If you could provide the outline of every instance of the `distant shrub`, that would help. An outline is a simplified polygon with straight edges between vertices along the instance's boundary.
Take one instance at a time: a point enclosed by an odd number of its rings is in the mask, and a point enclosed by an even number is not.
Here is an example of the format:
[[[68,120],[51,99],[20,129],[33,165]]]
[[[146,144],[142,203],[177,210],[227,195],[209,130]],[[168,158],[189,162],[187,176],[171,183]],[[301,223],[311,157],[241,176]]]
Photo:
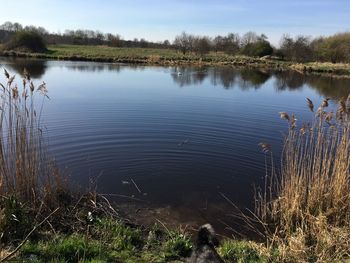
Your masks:
[[[315,49],[317,56],[318,54],[319,60],[325,61],[329,61],[333,63],[346,62],[350,62],[350,33],[346,32],[347,33],[341,33],[322,39]]]
[[[258,41],[254,43],[250,43],[243,47],[241,53],[248,56],[258,57],[262,57],[267,55],[271,55],[273,53],[273,49],[268,41],[262,40],[263,41]]]
[[[6,44],[5,45],[5,49],[10,50],[28,51],[31,52],[45,52],[47,49],[43,37],[36,32],[30,31],[19,31],[14,34],[14,35],[10,41]]]

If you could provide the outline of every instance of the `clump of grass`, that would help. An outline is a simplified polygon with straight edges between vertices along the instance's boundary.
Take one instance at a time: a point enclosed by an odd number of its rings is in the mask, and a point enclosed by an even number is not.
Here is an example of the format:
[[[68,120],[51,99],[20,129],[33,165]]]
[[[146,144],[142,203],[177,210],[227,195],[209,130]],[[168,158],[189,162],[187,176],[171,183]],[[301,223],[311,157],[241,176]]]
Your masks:
[[[111,245],[115,251],[120,251],[124,250],[135,251],[143,247],[144,243],[143,233],[140,228],[124,225],[126,224],[119,220],[103,219],[96,223],[96,228],[94,228],[93,232],[95,236],[100,237],[104,240],[109,240],[109,245]]]
[[[324,100],[310,123],[303,124],[298,128],[296,117],[285,112],[281,112],[281,117],[289,123],[289,131],[285,138],[281,164],[281,175],[272,174],[267,183],[267,193],[259,194],[258,199],[257,214],[268,238],[268,245],[272,248],[278,248],[280,261],[297,262],[329,262],[342,259],[350,256],[350,120],[350,96],[346,99],[341,99],[336,114],[327,110],[329,104],[328,99]],[[314,112],[314,106],[312,101],[308,99],[307,103],[310,110]]]
[[[165,242],[164,247],[164,255],[167,260],[176,259],[180,257],[186,257],[190,256],[192,249],[192,245],[191,241],[189,237],[186,233],[179,231],[171,231],[169,232],[168,233],[168,240]]]
[[[101,219],[97,219],[84,231],[77,231],[71,234],[53,233],[44,234],[38,239],[28,242],[22,247],[18,259],[26,259],[33,258],[39,262],[49,262],[54,259],[58,262],[132,262],[139,263],[157,262],[163,263],[175,260],[179,262],[184,262],[186,257],[191,253],[192,244],[188,235],[180,231],[176,231],[170,230],[164,231],[155,226],[150,229],[146,229],[142,227],[133,225],[111,218],[105,217]]]
[[[30,256],[31,255],[43,261],[48,261],[55,258],[58,260],[63,260],[66,262],[78,262],[81,260],[90,260],[94,258],[98,258],[103,259],[106,255],[106,251],[103,251],[101,246],[99,242],[95,240],[91,239],[86,239],[83,235],[77,234],[73,234],[67,237],[59,236],[51,240],[42,241],[35,243],[29,242],[22,248],[21,253],[24,255]]]
[[[238,241],[229,239],[223,242],[218,249],[218,252],[223,259],[227,262],[248,263],[259,263],[268,262],[267,258],[259,252],[260,248],[258,249],[254,243],[246,241]]]

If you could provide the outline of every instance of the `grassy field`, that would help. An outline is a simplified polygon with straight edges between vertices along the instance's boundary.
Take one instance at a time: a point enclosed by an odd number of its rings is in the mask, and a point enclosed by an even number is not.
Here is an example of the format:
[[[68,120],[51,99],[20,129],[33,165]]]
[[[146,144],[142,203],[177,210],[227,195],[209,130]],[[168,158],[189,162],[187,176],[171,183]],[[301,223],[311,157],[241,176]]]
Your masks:
[[[135,58],[142,59],[146,58],[149,59],[153,57],[161,57],[165,59],[169,59],[180,58],[180,54],[174,50],[168,49],[137,48],[122,48],[103,46],[97,46],[65,45],[58,45],[54,46],[49,46],[49,51],[52,56],[78,56],[90,58],[127,58]]]
[[[255,66],[259,64],[261,66],[278,67],[282,62],[254,58],[243,56],[233,56],[220,52],[212,52],[203,56],[200,56],[192,53],[184,54],[175,50],[171,49],[134,48],[122,48],[103,46],[92,46],[70,45],[50,45],[47,53],[27,53],[11,51],[3,51],[1,55],[10,56],[31,57],[55,59],[72,60],[110,62],[140,63],[151,64],[171,65],[182,64],[220,65],[248,65]]]

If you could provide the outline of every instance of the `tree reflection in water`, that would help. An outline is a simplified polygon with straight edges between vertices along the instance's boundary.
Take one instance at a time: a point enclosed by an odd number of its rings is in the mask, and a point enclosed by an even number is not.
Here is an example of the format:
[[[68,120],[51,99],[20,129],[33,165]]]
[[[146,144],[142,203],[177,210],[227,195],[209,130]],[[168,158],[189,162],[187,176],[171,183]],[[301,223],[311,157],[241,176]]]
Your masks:
[[[175,67],[161,67],[165,69],[170,69],[170,74],[173,81],[180,87],[199,85],[208,80],[214,86],[220,86],[226,89],[238,88],[242,90],[259,89],[269,80],[272,80],[275,90],[279,92],[288,91],[300,90],[306,85],[315,90],[323,97],[329,97],[335,99],[347,96],[350,91],[350,78],[340,77],[333,77],[310,74],[305,74],[295,71],[281,71],[261,69],[225,67],[203,67],[181,66]],[[111,71],[119,73],[124,69],[130,69],[144,71],[148,66],[130,64],[99,63],[93,62],[63,62],[61,65],[60,62],[37,59],[11,58],[2,66],[15,73],[21,74],[26,67],[33,78],[41,79],[49,67],[51,63],[57,63],[58,66],[68,68],[69,70],[89,72],[96,72]]]
[[[320,96],[333,98],[335,99],[347,96],[350,91],[350,78],[323,76],[312,74],[305,74],[295,71],[284,71],[253,69],[249,69],[226,67],[219,67],[215,68],[205,67],[175,67],[171,69],[171,76],[173,80],[178,86],[182,87],[198,85],[208,79],[213,86],[221,86],[226,89],[238,88],[242,90],[258,89],[262,87],[268,80],[272,79],[275,90],[279,92],[300,90],[306,85],[315,90],[320,94]]]

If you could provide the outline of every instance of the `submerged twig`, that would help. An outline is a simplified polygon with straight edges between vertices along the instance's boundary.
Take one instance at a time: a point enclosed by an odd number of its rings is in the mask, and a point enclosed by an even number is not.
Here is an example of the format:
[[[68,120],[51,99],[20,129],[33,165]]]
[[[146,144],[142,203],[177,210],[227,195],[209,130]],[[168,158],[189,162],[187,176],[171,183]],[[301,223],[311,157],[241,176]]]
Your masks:
[[[132,178],[131,180],[132,182],[140,194],[142,193],[142,192],[138,186]]]

